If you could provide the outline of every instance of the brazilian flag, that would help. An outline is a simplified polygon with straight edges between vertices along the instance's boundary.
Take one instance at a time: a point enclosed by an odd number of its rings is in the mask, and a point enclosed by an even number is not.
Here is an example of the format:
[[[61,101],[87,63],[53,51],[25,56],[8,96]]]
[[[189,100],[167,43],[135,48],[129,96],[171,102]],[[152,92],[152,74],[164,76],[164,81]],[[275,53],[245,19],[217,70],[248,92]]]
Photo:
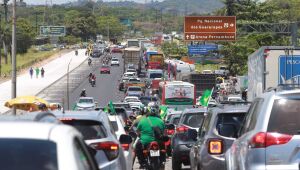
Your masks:
[[[161,119],[163,119],[164,120],[167,114],[168,107],[166,106],[161,105],[160,108],[160,115]]]
[[[212,93],[212,90],[205,90],[203,94],[200,99],[200,104],[205,107],[209,106],[208,105],[208,103]]]
[[[115,108],[114,108],[112,100],[111,102],[110,100],[109,105],[110,113],[112,114],[116,114]]]

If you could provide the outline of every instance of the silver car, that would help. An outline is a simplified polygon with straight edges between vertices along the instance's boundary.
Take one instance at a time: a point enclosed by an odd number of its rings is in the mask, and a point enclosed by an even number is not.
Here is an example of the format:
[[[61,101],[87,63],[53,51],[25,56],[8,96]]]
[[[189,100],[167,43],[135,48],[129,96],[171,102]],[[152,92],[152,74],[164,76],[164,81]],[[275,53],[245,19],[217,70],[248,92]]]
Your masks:
[[[99,111],[69,111],[64,113],[55,113],[56,117],[64,123],[72,126],[76,128],[80,132],[81,132],[83,136],[86,143],[92,148],[94,148],[95,158],[97,162],[100,169],[102,170],[121,169],[125,169],[122,167],[126,167],[126,162],[123,151],[122,144],[130,144],[132,141],[131,137],[127,135],[121,135],[118,141],[114,131],[114,130],[109,120],[108,116],[105,112]]]
[[[199,130],[198,136],[196,131],[194,136],[193,139],[197,140],[195,144],[191,147],[190,155],[191,169],[212,170],[225,170],[225,156],[224,154],[228,148],[229,149],[235,139],[237,133],[240,128],[246,114],[249,108],[249,104],[229,104],[225,105],[220,105],[217,107],[208,110],[208,114],[202,126]]]
[[[256,98],[253,102],[250,108],[246,118],[240,131],[239,136],[232,145],[230,149],[226,153],[226,159],[227,169],[232,170],[299,170],[300,163],[300,122],[300,90],[295,90],[285,91],[278,89],[264,93],[261,97]]]
[[[80,97],[76,105],[76,108],[74,109],[79,110],[94,110],[96,107],[96,103],[93,97]]]

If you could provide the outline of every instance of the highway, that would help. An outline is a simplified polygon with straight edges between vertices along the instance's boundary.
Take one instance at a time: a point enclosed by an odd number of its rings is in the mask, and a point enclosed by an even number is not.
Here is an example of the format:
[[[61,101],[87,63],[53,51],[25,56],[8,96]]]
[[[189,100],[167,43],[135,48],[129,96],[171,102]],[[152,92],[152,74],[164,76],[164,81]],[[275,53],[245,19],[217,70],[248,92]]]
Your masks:
[[[124,96],[123,92],[119,92],[118,89],[118,81],[120,80],[123,73],[123,64],[121,54],[116,53],[118,54],[111,54],[115,57],[119,58],[120,60],[120,66],[115,66],[111,67],[111,74],[100,74],[99,68],[98,68],[93,72],[96,76],[96,87],[92,87],[88,81],[87,77],[70,95],[70,104],[73,105],[78,99],[82,90],[82,89],[86,89],[87,95],[89,97],[94,97],[94,99],[98,102],[99,106],[103,106],[107,104],[110,100],[114,101],[118,101],[123,100]]]

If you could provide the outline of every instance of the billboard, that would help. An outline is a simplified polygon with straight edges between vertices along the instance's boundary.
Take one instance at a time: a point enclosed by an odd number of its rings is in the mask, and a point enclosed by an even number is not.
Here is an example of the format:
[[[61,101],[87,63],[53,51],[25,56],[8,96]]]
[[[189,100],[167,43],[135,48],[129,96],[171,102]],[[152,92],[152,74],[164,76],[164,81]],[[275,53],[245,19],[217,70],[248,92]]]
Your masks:
[[[176,98],[188,98],[193,99],[194,97],[194,87],[192,86],[177,85],[173,85],[171,86],[166,86],[165,89],[165,99]]]
[[[279,84],[299,84],[300,82],[299,77],[300,79],[300,55],[288,56],[284,55],[280,55],[279,58],[279,75]]]
[[[188,48],[188,54],[192,55],[196,54],[194,55],[200,54],[204,55],[209,54],[209,51],[218,50],[218,45],[189,45]]]
[[[65,36],[66,32],[65,26],[41,26],[40,29],[40,35],[43,36]]]
[[[184,37],[185,41],[235,41],[236,39],[236,17],[234,16],[187,16],[185,17],[184,26]]]

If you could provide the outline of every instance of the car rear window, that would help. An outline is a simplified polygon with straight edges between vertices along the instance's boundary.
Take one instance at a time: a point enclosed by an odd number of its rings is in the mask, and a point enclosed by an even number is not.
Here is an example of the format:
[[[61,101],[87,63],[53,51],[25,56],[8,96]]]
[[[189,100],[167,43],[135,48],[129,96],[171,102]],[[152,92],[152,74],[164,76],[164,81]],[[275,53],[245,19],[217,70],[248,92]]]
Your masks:
[[[171,123],[175,125],[178,125],[180,118],[180,116],[176,116],[178,117],[174,117]]]
[[[93,99],[81,99],[80,98],[79,103],[93,103]]]
[[[294,135],[299,134],[300,130],[300,103],[300,99],[293,99],[281,98],[283,99],[278,99],[274,101],[273,107],[271,113],[268,126],[268,132],[276,132],[286,134]]]
[[[118,59],[114,58],[113,57],[112,61],[118,61]]]
[[[0,159],[1,169],[10,170],[21,170],[19,169],[26,170],[58,170],[57,149],[56,143],[49,141],[45,140],[27,139],[16,139],[10,138],[8,139],[0,139],[0,152],[1,150]]]
[[[237,137],[237,134],[241,126],[241,124],[243,121],[246,113],[220,113],[222,114],[218,114],[216,126],[217,131],[219,135],[227,137]]]
[[[141,88],[137,87],[130,87],[129,86],[128,91],[142,91]]]
[[[114,130],[114,132],[117,132],[118,130],[118,126],[117,121],[110,121]]]
[[[112,104],[116,107],[123,107],[128,110],[130,110],[130,105],[128,104]]]
[[[66,124],[70,125],[74,127],[83,135],[85,141],[86,140],[97,139],[106,138],[107,136],[105,128],[100,122],[91,120],[74,120],[66,121],[62,120],[64,124]]]
[[[153,79],[158,78],[162,78],[162,74],[160,73],[151,73],[149,77],[149,78]]]
[[[204,113],[186,113],[188,114],[184,114],[182,123],[186,125],[194,128],[198,128],[202,125],[204,118]]]

